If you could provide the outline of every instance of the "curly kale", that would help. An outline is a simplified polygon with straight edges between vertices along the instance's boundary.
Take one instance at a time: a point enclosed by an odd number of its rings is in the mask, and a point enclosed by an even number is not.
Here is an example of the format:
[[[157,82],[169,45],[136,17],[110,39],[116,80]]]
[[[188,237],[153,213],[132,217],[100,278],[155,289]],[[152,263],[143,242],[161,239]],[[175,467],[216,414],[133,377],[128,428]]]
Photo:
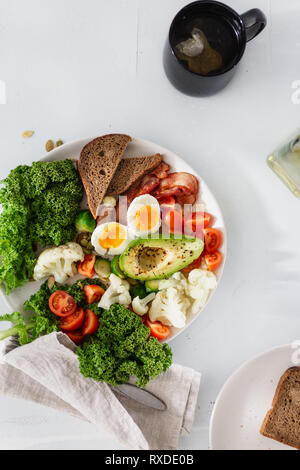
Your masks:
[[[162,345],[155,337],[149,337],[150,329],[143,324],[142,319],[121,305],[115,304],[109,310],[102,312],[99,322],[99,328],[96,335],[92,336],[89,340],[77,349],[81,373],[86,377],[105,382],[113,386],[120,384],[127,383],[132,375],[136,377],[136,385],[142,388],[146,386],[149,381],[168,369],[172,363],[172,352],[170,348],[167,344]]]
[[[3,210],[0,216],[0,284],[4,284],[7,294],[15,288],[22,285],[32,277],[36,259],[34,251],[36,243],[43,246],[50,245],[60,245],[72,240],[75,235],[75,219],[80,207],[80,203],[83,195],[83,187],[77,171],[72,161],[67,159],[62,161],[46,162],[34,162],[32,166],[22,165],[12,170],[7,178],[1,182],[5,185],[0,190],[0,204],[2,204]]]

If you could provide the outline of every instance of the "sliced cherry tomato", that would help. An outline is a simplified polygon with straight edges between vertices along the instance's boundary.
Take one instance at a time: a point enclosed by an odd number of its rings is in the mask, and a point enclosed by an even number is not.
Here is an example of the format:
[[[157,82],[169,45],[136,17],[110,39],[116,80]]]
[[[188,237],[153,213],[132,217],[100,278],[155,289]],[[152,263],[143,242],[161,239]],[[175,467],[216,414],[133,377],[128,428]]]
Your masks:
[[[158,339],[159,340],[163,340],[167,338],[170,334],[170,330],[168,326],[164,325],[160,322],[151,322],[148,317],[145,323],[147,325],[146,326],[150,328],[150,335]]]
[[[61,320],[59,324],[60,329],[64,331],[73,331],[73,332],[79,329],[82,325],[85,319],[85,313],[83,309],[79,307],[73,314],[69,315]]]
[[[78,269],[78,273],[86,277],[91,278],[94,276],[95,272],[94,265],[96,260],[96,256],[91,254],[87,254],[82,262],[78,262],[77,269]]]
[[[182,233],[183,227],[183,216],[181,211],[175,209],[169,208],[171,209],[162,210],[162,218],[164,225],[168,227],[169,230],[171,234],[178,233]]]
[[[181,271],[185,274],[188,275],[192,270],[201,268],[202,262],[202,255],[197,259],[195,260],[185,268],[184,267]]]
[[[80,330],[72,332],[68,332],[66,333],[69,338],[77,345],[79,345],[83,343],[84,339],[85,339],[83,334],[82,334]]]
[[[206,228],[208,229],[204,229],[205,243],[205,248],[207,253],[211,254],[217,251],[221,245],[222,243],[222,235],[220,231],[216,229],[212,228]]]
[[[49,299],[49,307],[52,312],[56,315],[60,317],[66,317],[74,313],[77,309],[77,305],[73,297],[66,292],[61,290],[62,291],[57,291],[52,294]]]
[[[85,300],[87,304],[92,304],[96,302],[99,302],[105,291],[104,290],[101,286],[95,285],[88,285],[83,288],[84,293],[85,297]]]
[[[208,270],[210,271],[214,271],[219,267],[221,263],[223,258],[221,253],[218,251],[217,251],[214,253],[205,255],[205,261],[207,265]]]
[[[189,214],[188,215],[184,221],[184,232],[187,234],[192,234],[198,238],[202,238],[203,236],[203,229],[207,228],[210,224],[211,220],[211,215],[205,212],[193,212]]]
[[[97,330],[99,326],[99,322],[98,318],[94,312],[88,309],[87,308],[85,319],[81,332],[84,336],[93,334]]]

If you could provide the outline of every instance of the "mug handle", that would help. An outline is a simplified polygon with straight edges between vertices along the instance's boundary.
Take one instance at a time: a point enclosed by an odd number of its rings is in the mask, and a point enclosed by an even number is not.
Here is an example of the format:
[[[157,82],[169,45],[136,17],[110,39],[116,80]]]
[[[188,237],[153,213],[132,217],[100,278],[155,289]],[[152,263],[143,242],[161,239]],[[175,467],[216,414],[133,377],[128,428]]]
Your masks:
[[[267,24],[267,20],[265,14],[259,9],[252,9],[241,15],[241,16],[245,26],[246,32],[246,41],[248,42],[255,38],[265,27]]]

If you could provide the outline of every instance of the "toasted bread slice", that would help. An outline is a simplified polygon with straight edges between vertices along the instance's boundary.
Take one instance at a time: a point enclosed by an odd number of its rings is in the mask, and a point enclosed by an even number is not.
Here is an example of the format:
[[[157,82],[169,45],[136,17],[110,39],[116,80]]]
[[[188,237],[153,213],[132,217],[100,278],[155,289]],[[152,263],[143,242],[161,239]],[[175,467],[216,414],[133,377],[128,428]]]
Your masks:
[[[279,381],[272,405],[272,409],[268,412],[261,428],[261,434],[269,438],[273,439],[282,443],[300,450],[300,367],[294,367],[287,370],[283,375]]]
[[[95,139],[86,145],[81,152],[80,158],[78,164],[78,169],[87,195],[89,207],[95,219],[97,216],[97,210],[103,199],[112,180],[120,162],[129,143],[132,139],[129,136],[121,134],[110,134]]]
[[[111,195],[115,194],[119,195],[125,193],[134,183],[138,181],[144,176],[153,170],[161,163],[162,159],[162,154],[157,154],[153,156],[140,157],[134,158],[129,158],[123,159],[120,163],[107,191],[107,195]]]

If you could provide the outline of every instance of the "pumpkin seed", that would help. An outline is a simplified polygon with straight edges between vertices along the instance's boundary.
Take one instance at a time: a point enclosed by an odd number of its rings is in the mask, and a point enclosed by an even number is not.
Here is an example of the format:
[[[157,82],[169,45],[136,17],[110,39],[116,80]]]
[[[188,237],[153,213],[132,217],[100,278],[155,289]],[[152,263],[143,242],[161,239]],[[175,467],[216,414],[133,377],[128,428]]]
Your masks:
[[[51,139],[47,141],[45,145],[46,151],[49,152],[53,150],[54,148],[54,143]]]
[[[24,131],[21,136],[24,138],[29,138],[33,136],[34,135],[34,131],[31,131],[27,130],[29,131]]]
[[[55,280],[54,276],[50,276],[48,279],[48,288],[51,290],[53,288],[55,281]]]

